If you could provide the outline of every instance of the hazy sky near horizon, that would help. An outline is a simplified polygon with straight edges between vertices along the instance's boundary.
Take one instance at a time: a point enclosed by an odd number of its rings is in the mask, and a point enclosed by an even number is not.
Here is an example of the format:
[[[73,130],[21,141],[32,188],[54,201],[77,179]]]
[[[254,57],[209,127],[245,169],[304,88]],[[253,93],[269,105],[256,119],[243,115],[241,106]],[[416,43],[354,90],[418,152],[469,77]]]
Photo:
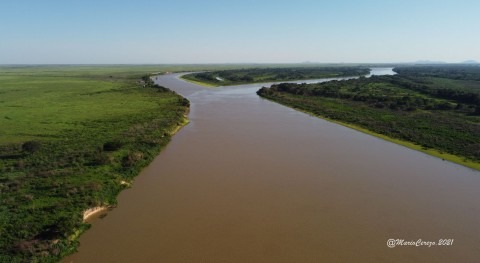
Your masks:
[[[408,62],[422,60],[457,62],[471,59],[480,61],[480,0],[406,0],[402,1],[376,0],[338,0],[334,1],[310,0],[285,1],[281,0],[255,0],[212,1],[174,0],[170,1],[138,0],[84,0],[80,1],[50,0],[0,0],[0,64],[36,64],[185,63],[290,63],[310,61],[315,62]]]

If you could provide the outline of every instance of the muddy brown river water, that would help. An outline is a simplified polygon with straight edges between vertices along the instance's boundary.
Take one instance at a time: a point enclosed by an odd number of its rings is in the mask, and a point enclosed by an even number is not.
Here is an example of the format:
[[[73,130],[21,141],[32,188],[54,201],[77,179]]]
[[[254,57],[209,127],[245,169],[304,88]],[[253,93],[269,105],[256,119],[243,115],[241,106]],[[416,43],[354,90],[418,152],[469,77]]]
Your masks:
[[[62,262],[480,262],[480,173],[476,171],[406,148],[294,110],[258,97],[255,93],[261,85],[247,85],[214,89],[205,88],[179,80],[176,74],[158,76],[157,82],[185,96],[191,101],[190,124],[180,130],[161,153],[137,178],[132,188],[120,193],[118,207],[109,212],[107,217],[92,219],[93,227],[81,237],[79,252],[67,258]],[[407,240],[416,242],[420,240],[437,242],[441,239],[454,239],[453,245],[447,246],[406,245]],[[404,243],[393,248],[387,246],[388,239],[404,239]]]

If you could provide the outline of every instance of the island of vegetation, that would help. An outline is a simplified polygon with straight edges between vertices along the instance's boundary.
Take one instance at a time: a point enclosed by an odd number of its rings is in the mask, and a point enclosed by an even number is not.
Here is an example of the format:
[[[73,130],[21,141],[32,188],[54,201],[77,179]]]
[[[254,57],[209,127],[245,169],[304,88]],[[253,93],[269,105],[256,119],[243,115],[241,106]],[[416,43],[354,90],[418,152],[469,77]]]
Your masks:
[[[64,256],[76,250],[79,235],[90,226],[84,221],[85,217],[102,209],[115,206],[118,193],[129,186],[139,171],[149,163],[169,141],[172,135],[178,128],[187,123],[186,115],[189,108],[189,101],[168,89],[154,84],[149,74],[159,71],[154,67],[132,67],[28,66],[22,67],[0,67],[0,262],[56,262]]]
[[[395,68],[396,75],[364,77],[356,79],[310,84],[302,84],[284,83],[262,88],[256,93],[265,98],[301,110],[386,139],[475,169],[480,170],[480,66],[454,65],[442,66],[404,66]]]
[[[316,67],[288,67],[266,68],[259,68],[237,69],[213,71],[187,74],[181,77],[184,79],[205,86],[222,86],[246,84],[251,83],[259,83],[283,81],[304,80],[309,79],[332,78],[338,77],[357,76],[365,75],[369,73],[369,69],[365,67],[353,66],[349,67],[341,66],[336,67],[322,66]]]

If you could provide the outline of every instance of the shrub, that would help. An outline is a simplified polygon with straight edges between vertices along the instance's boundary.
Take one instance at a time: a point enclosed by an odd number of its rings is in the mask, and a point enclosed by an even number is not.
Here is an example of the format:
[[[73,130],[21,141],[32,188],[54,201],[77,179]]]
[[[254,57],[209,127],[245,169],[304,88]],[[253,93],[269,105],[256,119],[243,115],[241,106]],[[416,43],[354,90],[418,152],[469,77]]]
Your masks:
[[[110,141],[105,143],[104,142],[103,149],[105,151],[115,151],[120,149],[123,145],[123,143],[119,141]]]
[[[135,153],[130,153],[122,158],[122,166],[125,167],[132,167],[139,161],[144,158],[144,154],[140,152],[133,152]]]
[[[28,141],[22,144],[22,150],[29,153],[33,153],[38,151],[41,147],[41,143],[38,141]]]

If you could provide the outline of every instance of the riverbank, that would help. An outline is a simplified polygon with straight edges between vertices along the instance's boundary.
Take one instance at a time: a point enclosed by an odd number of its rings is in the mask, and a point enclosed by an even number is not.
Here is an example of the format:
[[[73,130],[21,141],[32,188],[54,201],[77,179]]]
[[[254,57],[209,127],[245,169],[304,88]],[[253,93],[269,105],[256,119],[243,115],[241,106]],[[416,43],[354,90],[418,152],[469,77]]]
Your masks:
[[[480,81],[468,80],[469,86],[463,87],[465,80],[439,79],[432,83],[428,75],[430,69],[415,68],[415,72],[424,70],[427,77],[418,77],[402,74],[391,76],[373,76],[369,78],[364,78],[308,84],[285,83],[273,85],[269,88],[261,88],[256,94],[276,102],[340,124],[354,129],[415,150],[480,171],[480,129],[478,125],[480,121],[478,101],[479,96],[473,88],[480,85]],[[462,76],[464,67],[448,68],[458,75]],[[445,84],[440,88],[436,85],[440,81]]]
[[[0,213],[6,216],[0,224],[0,262],[48,262],[55,261],[74,251],[78,245],[78,237],[89,227],[85,220],[108,207],[115,207],[119,193],[128,187],[141,170],[148,165],[168,143],[175,132],[188,123],[189,102],[178,94],[149,82],[145,74],[158,73],[160,69],[153,67],[112,67],[74,67],[42,66],[38,67],[4,68],[0,75],[0,92],[5,100],[0,106],[5,118],[1,118],[0,145]]]
[[[114,209],[114,206],[109,206],[103,205],[105,206],[98,206],[94,207],[84,210],[83,215],[83,221],[85,222],[90,218],[102,212],[104,212],[111,209]],[[168,131],[169,136],[171,136],[175,135],[178,131],[189,123],[188,116],[187,118],[188,112],[187,110],[184,115],[183,114],[184,118],[180,120],[180,121],[179,125],[173,127],[169,130]],[[127,182],[122,180],[120,183],[124,187],[128,188],[132,187],[134,183],[134,180]],[[74,238],[76,239],[80,237],[80,235],[78,235]]]
[[[210,88],[216,88],[221,86],[222,85],[217,85],[200,81],[198,81],[188,78],[185,77],[187,74],[180,76],[181,79],[186,81],[190,83],[205,87]]]
[[[376,133],[370,130],[361,127],[357,125],[352,124],[328,118],[324,116],[310,112],[294,106],[282,103],[281,104],[296,110],[307,114],[316,117],[347,127],[366,134],[400,145],[413,150],[419,151],[434,157],[470,168],[476,170],[480,171],[480,163],[467,160],[463,157],[446,153],[443,153],[437,150],[433,149],[427,149],[419,145],[406,141],[390,137],[382,134]],[[266,98],[271,101],[278,103],[277,101]]]
[[[94,215],[99,213],[105,211],[110,208],[106,206],[98,206],[96,207],[90,208],[84,211],[83,214],[83,220],[84,222],[88,220],[88,219]]]

